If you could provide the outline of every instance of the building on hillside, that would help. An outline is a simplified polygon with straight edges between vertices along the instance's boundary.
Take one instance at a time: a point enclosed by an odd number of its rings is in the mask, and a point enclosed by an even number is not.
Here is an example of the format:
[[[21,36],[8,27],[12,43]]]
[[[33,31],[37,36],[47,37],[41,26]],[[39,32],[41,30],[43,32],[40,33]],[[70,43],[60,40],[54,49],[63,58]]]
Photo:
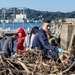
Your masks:
[[[24,23],[26,18],[26,14],[16,14],[16,18],[14,19],[14,23]]]
[[[66,23],[75,23],[75,18],[66,18],[64,19]]]

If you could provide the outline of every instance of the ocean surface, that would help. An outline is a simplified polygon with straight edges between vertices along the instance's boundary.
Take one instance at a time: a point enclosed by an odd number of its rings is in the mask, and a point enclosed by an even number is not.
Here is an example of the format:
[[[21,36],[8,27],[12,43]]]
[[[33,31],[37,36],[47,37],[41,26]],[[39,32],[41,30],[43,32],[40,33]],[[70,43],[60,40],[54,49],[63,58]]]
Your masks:
[[[26,29],[31,28],[35,26],[38,26],[40,29],[42,24],[40,23],[24,23],[26,24],[20,23],[14,23],[16,24],[10,23],[4,24],[0,23],[0,30],[2,28],[3,29],[7,29],[8,28],[13,29],[17,29],[22,27],[22,28]],[[3,48],[5,40],[0,40],[1,46],[3,50]],[[17,42],[15,40],[14,45],[14,49],[13,49],[15,52],[16,48]]]
[[[5,23],[7,24],[3,23],[5,24],[1,23],[0,24],[0,28],[7,29],[5,28],[16,29],[21,27],[25,29],[31,28],[35,26],[41,27],[41,23]]]

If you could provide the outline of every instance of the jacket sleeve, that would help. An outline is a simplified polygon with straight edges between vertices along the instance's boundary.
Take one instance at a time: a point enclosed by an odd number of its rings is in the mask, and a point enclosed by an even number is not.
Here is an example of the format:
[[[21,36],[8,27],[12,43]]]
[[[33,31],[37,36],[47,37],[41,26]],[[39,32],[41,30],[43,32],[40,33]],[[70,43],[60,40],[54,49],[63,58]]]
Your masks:
[[[16,53],[18,54],[18,50],[23,50],[23,44],[24,40],[22,39],[21,41],[17,43]]]
[[[2,47],[1,42],[0,40],[0,51],[2,51]]]
[[[23,46],[26,47],[27,47],[27,36],[24,40]]]
[[[19,50],[20,43],[18,43],[16,49],[16,54],[18,54],[18,50]]]
[[[12,41],[10,41],[8,46],[9,46],[10,51],[13,52],[13,45]]]
[[[47,37],[43,34],[42,33],[39,35],[39,39],[43,46],[46,50],[56,50],[57,52],[58,48],[56,48],[56,47],[51,45],[48,41]]]

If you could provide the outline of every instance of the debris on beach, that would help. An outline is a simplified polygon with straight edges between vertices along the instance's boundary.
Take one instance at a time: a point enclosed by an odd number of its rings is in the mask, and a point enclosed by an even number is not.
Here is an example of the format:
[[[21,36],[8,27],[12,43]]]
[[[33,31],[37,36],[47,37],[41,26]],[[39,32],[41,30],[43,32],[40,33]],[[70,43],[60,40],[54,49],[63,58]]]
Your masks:
[[[34,49],[33,50],[29,50],[25,52],[24,52],[20,50],[19,49],[19,54],[17,55],[11,56],[13,57],[7,58],[3,57],[1,53],[0,56],[0,75],[47,75],[54,74],[59,75],[59,74],[63,75],[64,73],[64,75],[68,74],[66,75],[71,74],[75,74],[75,62],[74,62],[71,64],[69,64],[69,58],[67,57],[68,55],[66,57],[66,54],[63,55],[65,59],[61,59],[61,61],[63,61],[67,59],[66,63],[61,62],[63,63],[58,63],[58,59],[56,62],[54,60],[50,60],[46,59],[46,58],[43,51],[38,50]],[[74,48],[73,49],[74,51]],[[73,55],[73,52],[72,53]]]

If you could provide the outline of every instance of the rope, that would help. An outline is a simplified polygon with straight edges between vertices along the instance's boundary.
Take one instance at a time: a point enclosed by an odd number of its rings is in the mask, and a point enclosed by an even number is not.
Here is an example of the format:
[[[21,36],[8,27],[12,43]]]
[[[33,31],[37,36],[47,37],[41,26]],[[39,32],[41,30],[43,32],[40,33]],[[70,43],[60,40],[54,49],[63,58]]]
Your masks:
[[[29,22],[28,22],[31,27],[33,27],[33,25]]]

